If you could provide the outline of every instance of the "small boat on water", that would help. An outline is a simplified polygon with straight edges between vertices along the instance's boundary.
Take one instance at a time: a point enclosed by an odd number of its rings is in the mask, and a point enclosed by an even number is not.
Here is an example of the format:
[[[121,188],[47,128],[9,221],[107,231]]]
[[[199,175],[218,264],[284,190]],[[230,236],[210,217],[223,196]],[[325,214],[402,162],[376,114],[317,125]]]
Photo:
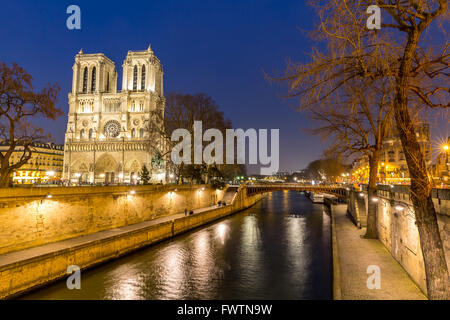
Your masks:
[[[324,194],[320,193],[311,193],[310,199],[311,199],[313,203],[324,203]]]

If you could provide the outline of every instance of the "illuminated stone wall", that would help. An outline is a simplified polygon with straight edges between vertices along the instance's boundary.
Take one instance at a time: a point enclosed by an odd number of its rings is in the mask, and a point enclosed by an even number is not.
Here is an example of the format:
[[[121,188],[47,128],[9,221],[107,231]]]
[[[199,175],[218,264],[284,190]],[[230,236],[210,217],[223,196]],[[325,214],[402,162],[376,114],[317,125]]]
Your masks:
[[[211,189],[204,186],[113,186],[109,187],[76,187],[54,188],[16,188],[0,190],[0,254],[58,241],[109,229],[133,224],[157,218],[176,213],[184,212],[185,207],[189,210],[209,206],[214,204],[223,197],[224,191]],[[129,194],[131,190],[135,191],[134,195]]]
[[[391,254],[402,266],[421,289],[426,294],[426,276],[418,231],[415,221],[414,210],[410,198],[409,191],[407,186],[396,186],[392,189],[388,186],[381,186],[378,191],[377,214],[377,226],[380,241],[384,244]],[[437,213],[439,228],[445,251],[447,263],[450,269],[450,190],[440,189],[435,189],[433,192],[433,200]],[[365,194],[365,203],[360,200],[359,192],[351,192],[354,194],[350,198],[348,209],[352,216],[356,217],[356,212],[366,215],[367,194]]]
[[[24,255],[22,250],[8,255],[0,256],[0,299],[10,297],[44,285],[49,282],[68,276],[67,271],[68,266],[75,265],[83,269],[99,264],[160,241],[171,238],[176,235],[250,207],[265,196],[264,194],[256,194],[248,197],[245,188],[240,188],[238,193],[233,203],[224,207],[216,207],[204,212],[197,213],[191,216],[182,216],[172,220],[153,224],[142,223],[131,228],[123,228],[118,232],[112,231],[98,234],[95,241],[84,238],[74,242],[70,240],[61,242],[47,250],[39,250],[39,255]],[[197,188],[189,190],[183,190],[186,194],[198,192]],[[215,191],[207,190],[201,191],[213,197]],[[162,196],[168,188],[159,190]],[[142,193],[142,197],[147,196]]]

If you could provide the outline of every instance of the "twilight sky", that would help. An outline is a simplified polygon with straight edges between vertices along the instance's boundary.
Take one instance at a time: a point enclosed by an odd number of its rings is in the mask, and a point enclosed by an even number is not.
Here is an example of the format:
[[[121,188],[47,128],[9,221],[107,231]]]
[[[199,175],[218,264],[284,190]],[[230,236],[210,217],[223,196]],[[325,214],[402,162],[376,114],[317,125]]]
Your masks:
[[[235,128],[280,128],[280,170],[294,170],[303,168],[311,161],[320,157],[324,147],[319,138],[310,136],[303,130],[312,124],[302,115],[292,109],[296,101],[280,99],[279,95],[285,93],[283,89],[265,81],[263,72],[277,73],[283,70],[287,59],[298,61],[304,59],[312,44],[298,29],[313,29],[314,13],[302,0],[240,0],[206,1],[190,0],[132,1],[33,1],[17,0],[2,3],[0,61],[16,62],[27,70],[34,78],[36,87],[41,88],[47,83],[57,82],[61,87],[59,104],[66,113],[68,109],[67,95],[71,89],[72,71],[75,56],[82,47],[85,53],[103,53],[116,63],[116,68],[119,73],[119,88],[121,87],[122,65],[128,50],[144,50],[150,45],[163,64],[165,92],[204,93],[211,95],[232,122]],[[71,3],[81,7],[81,30],[68,30],[66,26],[66,9]],[[42,122],[58,143],[63,143],[67,119],[66,115],[53,122]],[[448,133],[448,117],[444,125]]]

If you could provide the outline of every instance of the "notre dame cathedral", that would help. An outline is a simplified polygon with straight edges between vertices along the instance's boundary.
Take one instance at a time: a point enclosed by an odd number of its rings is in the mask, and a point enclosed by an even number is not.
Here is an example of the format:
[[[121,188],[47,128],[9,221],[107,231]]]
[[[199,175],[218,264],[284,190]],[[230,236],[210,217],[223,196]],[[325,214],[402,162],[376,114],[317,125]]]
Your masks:
[[[72,183],[138,183],[139,173],[145,164],[150,172],[152,182],[167,181],[165,163],[161,156],[164,152],[164,144],[161,137],[150,136],[150,131],[152,112],[157,111],[164,115],[165,100],[163,96],[163,72],[161,63],[150,47],[144,51],[129,51],[123,64],[122,91],[117,89],[118,75],[114,62],[102,54],[84,54],[82,50],[76,55],[73,70],[73,78],[72,91],[69,95],[69,108],[67,128],[65,136],[64,170],[63,179]]]

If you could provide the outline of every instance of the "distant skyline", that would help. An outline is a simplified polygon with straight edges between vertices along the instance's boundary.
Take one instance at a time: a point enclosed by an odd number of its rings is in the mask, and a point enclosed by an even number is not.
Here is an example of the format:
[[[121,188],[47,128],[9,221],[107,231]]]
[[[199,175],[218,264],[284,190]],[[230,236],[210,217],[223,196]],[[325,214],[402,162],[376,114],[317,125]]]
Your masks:
[[[67,96],[71,89],[74,58],[81,48],[86,53],[103,53],[113,61],[119,74],[118,87],[121,88],[122,64],[128,50],[145,50],[149,45],[164,65],[164,92],[204,93],[212,97],[232,122],[234,128],[280,128],[280,171],[302,170],[310,162],[320,157],[326,145],[318,137],[310,135],[303,130],[314,126],[309,119],[292,109],[297,101],[280,99],[287,89],[270,83],[264,77],[264,72],[275,74],[283,71],[287,60],[304,61],[313,44],[299,29],[311,30],[316,17],[311,9],[305,5],[305,1],[226,1],[218,2],[196,1],[91,1],[39,1],[21,0],[2,4],[3,17],[0,23],[3,40],[0,44],[0,60],[7,63],[16,62],[33,76],[35,86],[38,90],[48,83],[57,82],[61,87],[58,105],[65,111],[65,115],[54,122],[44,121],[40,122],[53,136],[56,143],[63,143],[67,120],[68,103]],[[67,30],[66,25],[66,9],[71,3],[81,7],[81,30]],[[450,135],[447,117],[443,116],[431,123],[434,140]],[[258,172],[254,168],[250,168],[250,173]]]

